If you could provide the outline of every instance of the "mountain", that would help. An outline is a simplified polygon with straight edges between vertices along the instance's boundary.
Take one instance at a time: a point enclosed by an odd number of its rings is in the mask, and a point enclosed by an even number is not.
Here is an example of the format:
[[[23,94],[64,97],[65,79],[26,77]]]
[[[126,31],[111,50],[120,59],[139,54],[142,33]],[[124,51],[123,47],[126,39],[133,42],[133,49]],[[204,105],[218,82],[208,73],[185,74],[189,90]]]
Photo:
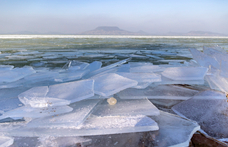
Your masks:
[[[97,27],[96,29],[81,33],[81,35],[148,35],[148,34],[142,31],[136,32],[132,32],[124,30],[121,29],[115,26],[99,26],[101,27]]]
[[[170,36],[228,36],[225,34],[217,33],[213,32],[201,31],[189,31],[191,32],[184,33],[170,32],[165,34],[165,35]]]
[[[186,35],[193,36],[227,36],[227,35],[219,33],[210,32],[200,31],[191,31],[187,33],[186,34]]]

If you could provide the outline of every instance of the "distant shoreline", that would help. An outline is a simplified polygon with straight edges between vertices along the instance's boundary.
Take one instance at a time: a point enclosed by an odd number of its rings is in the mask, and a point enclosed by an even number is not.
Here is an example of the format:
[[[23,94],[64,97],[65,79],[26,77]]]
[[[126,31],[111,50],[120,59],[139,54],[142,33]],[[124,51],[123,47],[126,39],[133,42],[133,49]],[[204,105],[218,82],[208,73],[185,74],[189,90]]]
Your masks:
[[[147,39],[152,38],[194,38],[192,39],[197,38],[228,38],[228,36],[161,36],[157,35],[153,36],[145,35],[146,36],[132,35],[0,35],[0,39],[27,39],[44,38],[143,38]]]

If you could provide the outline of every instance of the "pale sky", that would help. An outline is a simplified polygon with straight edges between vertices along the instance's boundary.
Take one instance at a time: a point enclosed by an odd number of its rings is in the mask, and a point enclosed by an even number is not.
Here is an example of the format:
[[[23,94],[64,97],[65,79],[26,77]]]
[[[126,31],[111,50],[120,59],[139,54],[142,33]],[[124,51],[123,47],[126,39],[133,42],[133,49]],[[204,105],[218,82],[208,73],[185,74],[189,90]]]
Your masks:
[[[91,30],[99,26],[117,26],[122,29],[134,32],[141,30],[150,33],[182,32],[197,31],[207,31],[228,34],[228,0],[193,0],[189,1],[181,0],[114,0],[39,0],[0,0],[0,33],[14,32],[19,31],[34,31],[43,33],[48,32],[58,32],[71,34],[85,32],[83,31]]]

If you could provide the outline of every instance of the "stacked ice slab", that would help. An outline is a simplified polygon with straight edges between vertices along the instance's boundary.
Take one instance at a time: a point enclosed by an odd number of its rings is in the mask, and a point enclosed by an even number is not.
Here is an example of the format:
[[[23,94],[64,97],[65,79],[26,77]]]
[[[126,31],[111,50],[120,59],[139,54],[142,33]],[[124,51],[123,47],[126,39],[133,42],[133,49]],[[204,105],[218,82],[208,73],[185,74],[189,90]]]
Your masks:
[[[31,88],[19,94],[18,98],[22,106],[15,109],[6,110],[1,110],[0,122],[0,130],[5,136],[36,137],[51,136],[55,137],[84,136],[140,132],[155,131],[156,141],[157,146],[161,146],[165,142],[165,146],[180,145],[187,146],[191,137],[196,130],[200,130],[198,124],[189,120],[180,118],[174,115],[160,111],[153,104],[149,99],[156,100],[164,105],[168,102],[163,100],[187,100],[199,91],[172,85],[163,85],[183,82],[181,83],[203,80],[205,74],[208,68],[200,67],[190,67],[191,69],[184,67],[160,66],[145,62],[131,62],[124,64],[131,59],[126,59],[104,67],[101,67],[101,62],[95,61],[90,64],[82,62],[68,62],[54,77],[56,81],[64,83],[49,85],[45,85]],[[172,133],[176,131],[180,137],[174,138]],[[11,123],[7,120],[10,118]],[[156,131],[159,131],[158,135]]]

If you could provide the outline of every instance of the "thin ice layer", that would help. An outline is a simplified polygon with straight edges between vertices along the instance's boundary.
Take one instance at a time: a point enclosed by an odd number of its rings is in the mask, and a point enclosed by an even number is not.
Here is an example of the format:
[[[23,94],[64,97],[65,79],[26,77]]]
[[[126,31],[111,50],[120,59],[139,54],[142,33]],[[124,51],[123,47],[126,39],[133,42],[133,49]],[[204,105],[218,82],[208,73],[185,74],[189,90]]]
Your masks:
[[[153,82],[157,82],[161,81],[161,76],[157,74],[151,73],[135,73],[121,72],[117,72],[118,75],[134,80],[138,82],[148,82],[152,83]]]
[[[206,73],[208,69],[204,67],[173,67],[165,69],[162,73],[162,75],[173,80],[203,80]]]
[[[189,146],[189,142],[195,132],[200,129],[200,126],[195,122],[188,120],[182,118],[172,114],[166,112],[160,111],[160,115],[158,116],[152,116],[151,118],[155,120],[158,124],[159,128],[159,132],[157,136],[156,134],[155,140],[153,145],[155,146],[162,147],[173,146],[171,147]]]
[[[101,101],[99,100],[85,100],[83,101],[77,102],[70,105],[73,109],[74,110],[69,113],[63,114],[56,116],[52,116],[44,118],[37,119],[32,121],[28,124],[28,127],[43,128],[75,128],[79,125],[84,122],[84,121],[92,111],[95,106]]]
[[[44,108],[35,108],[28,106],[23,106],[6,112],[2,115],[1,114],[0,119],[9,118],[7,117],[14,118],[19,118],[23,117],[36,118],[49,116],[56,115],[69,112],[73,110],[71,107],[67,106],[52,107]]]
[[[198,122],[201,127],[202,131],[203,130],[209,135],[216,138],[228,138],[228,126],[227,121],[228,123],[228,117],[227,113],[228,111],[227,100],[225,99],[220,99],[214,98],[216,99],[206,98],[205,99],[199,98],[193,98],[186,101],[180,103],[171,108],[173,109],[172,110],[179,115],[190,119]]]
[[[151,99],[169,99],[182,100],[186,100],[190,98],[195,95],[195,94],[199,91],[190,89],[184,87],[169,85],[159,85],[161,86],[151,87],[150,86],[144,89],[136,89],[130,88],[120,92],[117,95],[122,99],[142,99],[146,98]]]
[[[190,49],[190,51],[192,55],[194,60],[196,60],[198,64],[204,67],[207,67],[207,69],[210,65],[215,68],[219,69],[220,66],[217,60],[213,57],[207,55],[201,52],[196,49]]]
[[[102,75],[93,79],[95,80],[94,87],[94,93],[105,97],[108,96],[112,95],[120,91],[137,85],[138,83],[137,81],[126,78],[114,73],[107,73],[109,74]]]
[[[90,117],[78,128],[64,129],[38,128],[23,128],[8,132],[10,134],[14,136],[24,136],[31,137],[45,135],[49,135],[57,137],[72,136],[85,136],[100,135],[113,134],[126,133],[137,132],[154,131],[159,129],[159,128],[156,122],[150,118],[145,116],[139,115],[141,116],[131,116],[101,117]]]
[[[155,85],[159,85],[170,84],[187,84],[191,85],[192,84],[196,84],[200,85],[204,84],[204,79],[198,80],[175,80],[165,77],[162,75],[161,76],[161,82],[156,82],[151,84]]]
[[[150,116],[155,115],[159,115],[160,113],[158,109],[147,99],[133,100],[127,100],[117,99],[117,103],[114,105],[109,105],[109,103],[105,100],[95,108],[97,109],[91,114],[102,117],[107,116],[122,116],[145,115]]]
[[[14,140],[12,137],[0,136],[0,147],[7,147],[13,144]]]
[[[49,91],[46,96],[49,97],[63,99],[68,100],[72,103],[78,101],[94,96],[93,88],[94,86],[94,80],[80,80],[82,81],[71,82],[60,84],[53,85],[49,86]]]

